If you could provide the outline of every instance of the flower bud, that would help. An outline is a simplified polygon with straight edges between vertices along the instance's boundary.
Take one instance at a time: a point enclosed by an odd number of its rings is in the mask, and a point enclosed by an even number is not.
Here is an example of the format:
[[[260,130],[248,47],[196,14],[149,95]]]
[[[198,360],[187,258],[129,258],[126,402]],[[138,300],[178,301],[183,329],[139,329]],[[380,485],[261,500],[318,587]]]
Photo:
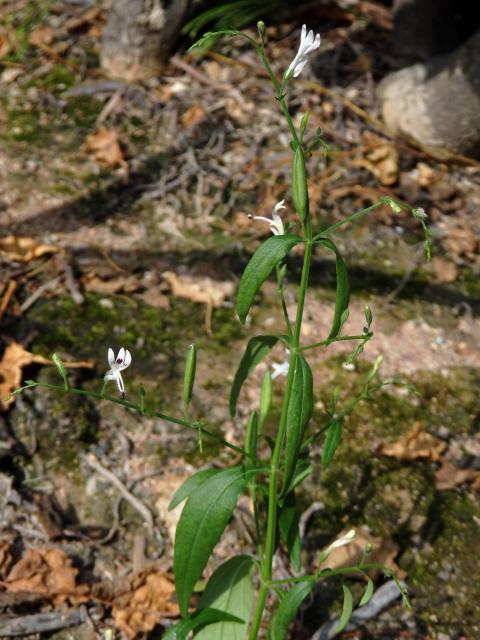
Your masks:
[[[258,21],[257,24],[257,28],[259,36],[263,44],[265,37],[266,33],[266,29],[265,24],[263,21]]]
[[[191,344],[188,348],[185,369],[183,391],[183,396],[184,412],[185,418],[187,418],[189,406],[191,400],[196,370],[196,348],[194,344]]]

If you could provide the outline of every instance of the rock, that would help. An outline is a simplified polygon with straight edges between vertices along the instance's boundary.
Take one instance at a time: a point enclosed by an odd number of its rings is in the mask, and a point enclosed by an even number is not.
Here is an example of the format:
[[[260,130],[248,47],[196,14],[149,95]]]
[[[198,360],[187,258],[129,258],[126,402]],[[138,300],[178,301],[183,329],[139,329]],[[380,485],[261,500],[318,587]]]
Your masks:
[[[452,53],[435,57],[424,63],[418,63],[387,76],[379,85],[382,115],[388,127],[395,131],[414,138],[434,156],[442,158],[448,157],[449,152],[480,158],[480,68],[478,64],[480,57],[480,30],[477,30],[467,41]]]

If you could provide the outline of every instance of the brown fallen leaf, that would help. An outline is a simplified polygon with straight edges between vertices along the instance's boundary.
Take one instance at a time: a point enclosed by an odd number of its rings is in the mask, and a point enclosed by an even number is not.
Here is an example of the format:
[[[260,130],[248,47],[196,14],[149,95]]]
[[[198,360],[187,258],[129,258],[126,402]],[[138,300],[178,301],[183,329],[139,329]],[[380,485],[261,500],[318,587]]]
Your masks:
[[[472,489],[475,491],[480,489],[480,472],[474,469],[460,469],[447,460],[443,460],[441,466],[435,473],[435,485],[437,489],[441,491],[454,489],[467,483],[471,485]]]
[[[35,29],[30,33],[29,38],[29,44],[38,48],[47,47],[53,42],[55,33],[51,27],[47,26],[40,26]]]
[[[399,155],[394,145],[390,142],[370,132],[366,132],[363,137],[365,145],[365,157],[361,159],[353,161],[354,166],[359,166],[364,168],[371,172],[384,186],[390,186],[397,183],[399,175]]]
[[[72,562],[61,549],[53,548],[51,549],[28,549],[23,556],[12,568],[5,579],[4,584],[8,591],[14,592],[25,591],[43,595],[51,600],[55,604],[60,604],[68,600],[75,604],[86,602],[87,585],[76,585],[78,570],[72,566]]]
[[[10,395],[13,390],[21,386],[22,380],[22,369],[27,366],[33,363],[48,365],[54,364],[51,360],[40,355],[29,352],[20,343],[12,342],[6,347],[0,362],[0,410],[5,410],[15,401],[15,397]],[[76,368],[91,368],[94,366],[93,362],[87,361],[79,361],[75,362],[64,362],[65,367]]]
[[[425,432],[421,423],[417,422],[407,434],[395,443],[388,444],[383,442],[379,447],[378,452],[383,455],[403,460],[427,459],[435,462],[439,460],[442,454],[446,449],[446,443]]]
[[[56,253],[62,250],[59,247],[38,243],[35,239],[27,237],[20,237],[12,235],[0,239],[0,260],[13,261],[27,263],[44,255]]]
[[[373,537],[368,533],[357,529],[355,538],[348,544],[337,548],[332,551],[325,562],[323,566],[335,569],[350,566],[355,566],[362,558],[367,545],[372,545],[372,552],[369,556],[369,562],[381,564],[393,571],[400,579],[406,578],[406,572],[396,564],[395,559],[399,552],[399,547],[390,539],[382,539]],[[340,533],[337,537],[338,538],[347,533],[346,531]]]
[[[231,297],[234,293],[235,288],[233,282],[223,281],[217,281],[208,277],[179,276],[175,272],[167,271],[162,274],[164,279],[169,285],[174,296],[190,300],[194,302],[201,303],[206,305],[206,327],[208,332],[211,332],[212,313],[214,308],[220,308],[227,297]]]
[[[94,156],[97,161],[112,168],[119,166],[125,166],[126,164],[118,139],[118,136],[116,132],[105,127],[101,127],[97,132],[87,136],[85,146],[86,151]]]
[[[155,568],[144,571],[130,578],[130,590],[116,599],[112,612],[116,628],[124,633],[130,640],[134,640],[139,633],[145,633],[151,631],[164,615],[178,615],[179,611],[178,606],[174,599],[175,588],[171,579],[164,573]]]
[[[180,118],[180,123],[185,127],[192,127],[198,125],[206,119],[206,113],[201,105],[193,105],[185,111]]]
[[[100,278],[94,274],[88,274],[83,280],[83,285],[86,291],[98,293],[107,295],[117,293],[131,293],[136,291],[142,286],[138,279],[133,276],[119,277],[108,280],[105,280]]]

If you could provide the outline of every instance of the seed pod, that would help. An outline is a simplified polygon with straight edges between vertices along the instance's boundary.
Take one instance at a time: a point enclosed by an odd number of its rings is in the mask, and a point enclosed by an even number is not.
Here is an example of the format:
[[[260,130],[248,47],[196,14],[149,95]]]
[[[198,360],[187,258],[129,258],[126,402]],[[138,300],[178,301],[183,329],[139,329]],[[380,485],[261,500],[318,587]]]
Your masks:
[[[261,391],[260,406],[260,428],[262,428],[270,410],[272,398],[272,379],[268,369],[263,379]]]
[[[303,222],[308,214],[308,196],[307,179],[304,155],[303,150],[299,145],[295,152],[293,163],[292,176],[292,194],[294,206],[297,213],[302,221]]]
[[[188,348],[185,369],[183,391],[183,401],[185,418],[187,418],[189,406],[191,400],[196,370],[196,346],[192,343]]]

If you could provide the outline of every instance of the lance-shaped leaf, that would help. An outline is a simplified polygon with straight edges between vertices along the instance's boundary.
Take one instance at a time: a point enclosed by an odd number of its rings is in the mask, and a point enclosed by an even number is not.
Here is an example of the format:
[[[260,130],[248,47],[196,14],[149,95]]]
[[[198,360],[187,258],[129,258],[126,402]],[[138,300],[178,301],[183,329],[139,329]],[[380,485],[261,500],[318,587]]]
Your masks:
[[[244,640],[253,604],[253,591],[252,574],[254,565],[251,557],[242,555],[230,559],[220,566],[214,573],[210,579],[199,603],[199,609],[206,607],[225,612],[242,620],[242,622],[223,621],[207,626],[195,635],[195,639],[200,640]]]
[[[190,633],[196,629],[205,627],[219,621],[242,622],[236,616],[222,611],[210,608],[206,608],[196,613],[184,620],[169,628],[165,635],[162,636],[162,640],[186,640]]]
[[[230,518],[237,502],[240,493],[244,490],[247,480],[244,467],[238,466],[223,470],[208,479],[194,490],[190,495],[182,512],[176,532],[174,555],[174,565],[175,583],[180,610],[183,616],[187,616],[190,599],[196,582],[200,577],[213,549],[218,541]]]
[[[328,428],[322,455],[322,464],[325,468],[329,465],[341,441],[342,427],[342,421],[336,418],[333,418]]]
[[[261,244],[253,255],[245,269],[241,279],[237,295],[236,308],[241,322],[245,323],[247,315],[257,292],[275,267],[282,259],[286,257],[293,247],[303,241],[300,237],[292,234],[272,236]]]
[[[336,633],[340,633],[344,629],[348,623],[352,614],[353,606],[353,599],[352,594],[349,588],[344,584],[342,585],[344,596],[343,607],[339,622],[335,630]]]
[[[362,607],[368,604],[368,603],[372,597],[374,592],[374,584],[371,578],[367,576],[367,585],[364,593],[359,603],[359,607]]]
[[[296,571],[300,571],[301,567],[301,541],[299,527],[299,518],[296,503],[295,495],[292,490],[285,498],[284,503],[280,511],[279,518],[279,528],[281,540],[288,550],[288,554],[293,566]]]
[[[299,353],[296,358],[291,393],[286,420],[285,455],[285,468],[282,493],[285,494],[288,489],[294,473],[301,447],[305,431],[313,411],[313,379],[311,369],[304,357]]]
[[[342,257],[339,252],[335,244],[329,238],[321,238],[315,241],[324,246],[335,253],[336,259],[336,299],[334,315],[328,339],[333,339],[337,337],[342,327],[342,317],[344,313],[348,308],[350,293],[350,289],[347,269]]]
[[[315,586],[315,583],[312,579],[311,581],[301,582],[293,586],[286,594],[282,600],[276,612],[271,621],[269,629],[269,640],[285,640],[287,633],[289,624],[293,621],[299,607]]]
[[[179,487],[172,498],[168,508],[169,512],[177,506],[191,494],[198,487],[214,475],[220,472],[222,470],[215,468],[206,468],[208,469],[203,469],[188,477],[184,483]]]
[[[251,339],[248,343],[235,375],[231,390],[229,403],[231,416],[235,416],[236,410],[237,400],[243,384],[248,376],[256,367],[268,354],[278,341],[279,337],[271,335],[266,335],[262,336],[257,336]]]

